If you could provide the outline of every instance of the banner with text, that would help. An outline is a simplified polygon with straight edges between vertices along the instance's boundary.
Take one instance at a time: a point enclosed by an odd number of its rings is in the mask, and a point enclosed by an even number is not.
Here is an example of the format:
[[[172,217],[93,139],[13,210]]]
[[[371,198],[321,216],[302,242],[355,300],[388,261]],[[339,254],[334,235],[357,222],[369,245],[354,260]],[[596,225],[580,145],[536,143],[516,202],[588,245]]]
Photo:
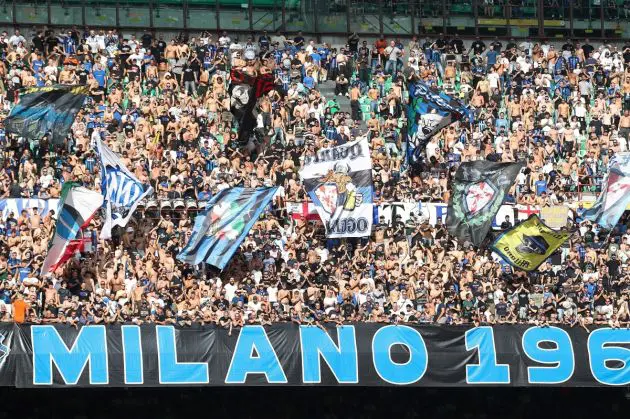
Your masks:
[[[227,330],[211,326],[194,325],[186,328],[163,325],[93,325],[76,328],[66,325],[19,325],[0,323],[0,385],[21,387],[76,386],[109,386],[113,387],[195,385],[358,385],[470,386],[479,385],[508,386],[621,386],[630,384],[630,329],[593,328],[589,333],[582,328],[505,325],[471,327],[465,326],[350,324],[341,326],[327,325],[323,328],[285,323],[264,327],[256,325],[246,326],[229,334]]]

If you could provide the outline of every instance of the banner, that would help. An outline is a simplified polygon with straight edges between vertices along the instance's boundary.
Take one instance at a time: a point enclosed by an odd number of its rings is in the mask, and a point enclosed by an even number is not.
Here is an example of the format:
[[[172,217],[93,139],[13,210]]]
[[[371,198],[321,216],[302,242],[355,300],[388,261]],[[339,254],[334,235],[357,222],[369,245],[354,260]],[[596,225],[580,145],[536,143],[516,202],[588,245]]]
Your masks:
[[[316,208],[315,204],[311,202],[303,201],[305,202],[289,202],[286,204],[287,212],[294,220],[321,221]]]
[[[97,139],[97,151],[100,159],[101,175],[101,190],[104,200],[105,215],[100,236],[104,239],[111,239],[111,231],[114,226],[125,227],[129,221],[138,204],[145,198],[153,193],[153,189],[151,186],[142,184],[133,173],[128,170],[117,155],[112,151],[99,139]]]
[[[76,328],[69,325],[22,325],[2,323],[0,327],[0,386],[33,387],[106,387],[209,386],[320,385],[461,387],[488,386],[548,386],[581,387],[626,386],[630,383],[630,329],[589,326],[590,333],[582,328],[562,325],[543,327],[518,324],[486,326],[388,325],[372,323],[314,326],[285,323],[268,326],[249,325],[231,332],[213,325],[194,325],[182,328],[171,325],[93,325]]]
[[[215,266],[223,270],[260,215],[265,209],[277,191],[277,187],[252,189],[238,187],[222,190],[212,198],[206,206],[204,214],[197,216],[191,237],[185,247],[177,257],[181,261],[194,265],[204,262]]]
[[[87,225],[103,202],[103,197],[98,193],[79,186],[71,182],[66,182],[63,186],[59,203],[58,214],[54,232],[50,242],[46,256],[41,271],[43,274],[53,271],[72,255],[68,251],[73,251],[76,249],[68,249],[69,243],[75,239],[80,229]]]
[[[449,203],[449,211],[447,217],[447,226],[449,233],[464,241],[469,241],[476,245],[482,244],[491,226],[493,220],[504,200],[505,195],[513,184],[523,164],[498,163],[486,161],[463,162],[459,167],[453,180],[451,197]]]
[[[19,103],[14,106],[9,115],[4,121],[7,133],[13,133],[28,139],[40,139],[46,134],[50,135],[53,143],[58,144],[64,141],[74,121],[76,115],[83,105],[88,93],[88,86],[77,86],[58,85],[47,87],[30,87],[21,92]]]
[[[367,138],[332,148],[319,150],[315,156],[307,156],[300,174],[306,191],[311,199],[315,204],[318,212],[325,226],[327,237],[365,237],[371,234],[373,214],[372,204],[373,200],[372,165]]]
[[[630,201],[630,153],[617,153],[611,159],[609,163],[608,172],[604,187],[598,198],[591,208],[587,209],[583,216],[586,219],[595,222],[606,229],[610,229],[614,228]]]
[[[556,232],[541,222],[537,215],[532,215],[529,219],[512,228],[499,236],[492,245],[491,249],[498,254],[507,262],[515,267],[520,268],[526,271],[533,271],[556,251],[571,235],[569,232]]]
[[[413,164],[421,161],[426,145],[432,136],[448,125],[463,118],[467,118],[472,122],[473,118],[472,113],[465,105],[436,88],[429,86],[421,81],[409,82],[410,104],[408,108],[409,131],[410,141],[408,149],[408,157],[409,163]]]
[[[567,221],[569,217],[569,208],[565,206],[552,206],[550,207],[542,207],[540,213],[540,217],[548,227],[555,229],[559,229],[564,227],[567,225]]]
[[[45,216],[52,210],[56,211],[58,205],[59,199],[55,198],[48,199],[26,198],[10,198],[6,199],[0,199],[0,212],[5,220],[9,215],[12,212],[16,218],[20,215],[22,210],[26,210],[30,214],[32,213],[32,209],[36,207],[40,216]]]
[[[380,204],[373,204],[373,224],[381,222],[385,224],[391,224],[397,217],[400,221],[405,222],[410,219],[419,222],[427,222],[434,227],[439,219],[441,223],[446,223],[446,216],[448,212],[448,207],[445,203],[423,202],[385,202]],[[286,204],[287,212],[293,219],[305,219],[315,221],[321,221],[316,209],[315,203],[309,202],[289,202]],[[516,206],[512,205],[504,204],[499,209],[492,221],[492,230],[501,230],[501,224],[507,220],[514,226]]]

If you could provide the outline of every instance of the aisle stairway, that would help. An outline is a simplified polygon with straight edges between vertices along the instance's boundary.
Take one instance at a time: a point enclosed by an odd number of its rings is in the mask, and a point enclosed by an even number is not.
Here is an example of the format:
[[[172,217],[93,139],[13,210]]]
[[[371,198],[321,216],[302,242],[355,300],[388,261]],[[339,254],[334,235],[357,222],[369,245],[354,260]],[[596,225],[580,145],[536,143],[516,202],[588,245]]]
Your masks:
[[[325,97],[327,101],[329,100],[336,99],[340,107],[340,111],[343,112],[351,113],[350,101],[349,97],[345,96],[335,96],[334,92],[335,90],[335,82],[330,80],[325,82],[318,85],[318,89],[323,97]],[[367,127],[366,123],[363,119],[358,126],[362,131],[366,131]]]

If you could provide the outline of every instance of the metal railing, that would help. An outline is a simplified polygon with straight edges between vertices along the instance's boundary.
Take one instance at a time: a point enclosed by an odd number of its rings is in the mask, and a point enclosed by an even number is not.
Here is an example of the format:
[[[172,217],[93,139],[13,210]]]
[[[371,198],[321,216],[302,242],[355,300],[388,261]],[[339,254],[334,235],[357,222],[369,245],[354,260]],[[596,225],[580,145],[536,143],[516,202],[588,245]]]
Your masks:
[[[243,32],[284,30],[290,32],[302,31],[305,35],[345,35],[356,30],[363,35],[377,36],[381,33],[403,37],[423,35],[457,34],[461,36],[506,36],[518,38],[564,37],[584,37],[614,39],[630,39],[630,10],[625,1],[616,0],[578,0],[387,0],[383,1],[365,0],[185,0],[181,1],[165,0],[0,0],[0,24],[7,26],[81,26],[128,29],[177,30],[191,31],[208,30]]]

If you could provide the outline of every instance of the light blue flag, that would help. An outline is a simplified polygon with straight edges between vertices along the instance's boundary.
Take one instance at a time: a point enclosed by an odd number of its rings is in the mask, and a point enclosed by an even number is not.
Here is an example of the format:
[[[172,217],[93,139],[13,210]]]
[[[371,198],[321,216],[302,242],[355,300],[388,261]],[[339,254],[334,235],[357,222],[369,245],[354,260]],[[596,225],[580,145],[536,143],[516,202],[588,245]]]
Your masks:
[[[605,229],[610,229],[614,228],[630,201],[630,153],[618,153],[609,161],[608,174],[603,186],[602,191],[593,206],[585,211],[584,215],[584,219],[595,222]]]
[[[261,214],[267,207],[277,191],[277,187],[267,188],[247,188],[237,187],[222,190],[210,200],[206,206],[205,212],[196,218],[191,237],[185,247],[177,257],[181,261],[194,265],[204,262],[222,269],[228,264],[232,256],[237,249]]]

